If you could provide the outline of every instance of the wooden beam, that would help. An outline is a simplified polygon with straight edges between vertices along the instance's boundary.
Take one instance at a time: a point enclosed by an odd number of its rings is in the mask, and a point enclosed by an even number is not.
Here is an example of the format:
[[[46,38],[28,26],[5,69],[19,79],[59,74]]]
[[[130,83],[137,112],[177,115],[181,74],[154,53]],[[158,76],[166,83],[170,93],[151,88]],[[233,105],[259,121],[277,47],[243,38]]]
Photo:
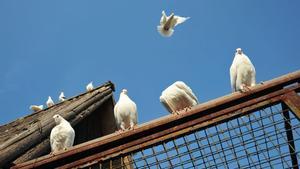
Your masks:
[[[14,160],[34,146],[40,143],[47,137],[49,137],[51,130],[55,124],[52,118],[50,119],[46,119],[40,122],[40,124],[32,127],[29,130],[22,133],[18,136],[8,141],[1,145],[0,166],[6,165]],[[63,115],[63,117],[72,123],[74,119],[74,124],[78,123],[80,120],[85,118],[89,113],[85,111],[87,111],[89,106],[94,105],[92,104],[98,102],[106,96],[111,94],[112,92],[111,88],[105,87],[101,90],[97,90],[92,92],[86,101],[80,104],[75,107],[73,105],[69,106],[60,112],[55,112]],[[81,112],[85,112],[79,117],[77,117]],[[42,132],[39,130],[42,126]],[[40,153],[38,151],[34,153]]]

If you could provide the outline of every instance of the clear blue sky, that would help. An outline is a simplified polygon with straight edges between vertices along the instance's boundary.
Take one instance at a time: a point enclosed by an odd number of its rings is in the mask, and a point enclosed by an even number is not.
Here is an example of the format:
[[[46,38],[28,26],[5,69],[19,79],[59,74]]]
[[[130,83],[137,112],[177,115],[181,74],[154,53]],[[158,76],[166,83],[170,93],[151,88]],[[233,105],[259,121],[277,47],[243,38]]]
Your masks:
[[[241,47],[250,58],[257,69],[257,81],[264,81],[300,69],[300,57],[299,53],[300,41],[300,1],[252,0],[245,1],[237,0],[216,0],[162,1],[158,0],[144,1],[139,0],[123,1],[100,1],[56,0],[48,1],[30,0],[24,1],[2,0],[0,4],[0,109],[0,125],[31,113],[28,107],[32,104],[44,104],[49,95],[56,99],[62,89],[67,97],[74,96],[85,91],[85,85],[92,80],[97,87],[109,79],[116,84],[115,100],[118,99],[120,90],[124,87],[128,89],[130,97],[137,103],[140,123],[148,121],[168,114],[158,101],[161,91],[176,80],[182,80],[190,86],[199,98],[201,103],[230,93],[229,69],[236,48]],[[182,16],[188,16],[192,18],[176,28],[174,35],[170,38],[161,37],[156,31],[156,27],[159,23],[162,9],[168,14],[172,12]]]

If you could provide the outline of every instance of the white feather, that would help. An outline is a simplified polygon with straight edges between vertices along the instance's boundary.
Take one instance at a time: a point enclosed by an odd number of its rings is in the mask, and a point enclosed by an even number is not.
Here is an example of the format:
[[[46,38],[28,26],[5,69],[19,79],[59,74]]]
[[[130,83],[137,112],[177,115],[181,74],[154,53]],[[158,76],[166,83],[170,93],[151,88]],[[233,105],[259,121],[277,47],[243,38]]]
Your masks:
[[[66,98],[64,94],[64,92],[61,92],[59,96],[59,101],[62,102],[66,100]]]
[[[184,22],[191,17],[183,17],[174,15],[173,13],[169,16],[166,15],[164,11],[162,11],[162,15],[160,21],[160,25],[158,26],[157,27],[158,32],[163,36],[165,37],[169,37],[173,35],[174,31],[174,27]]]
[[[93,82],[91,82],[86,86],[86,90],[89,91],[93,90],[94,89]]]
[[[67,121],[62,117],[59,115],[57,114],[53,116],[53,117],[55,121],[56,125],[51,131],[50,136],[50,141],[51,151],[54,152],[67,149],[69,147],[73,146],[75,137],[75,132],[74,130],[68,121]]]
[[[170,113],[173,113],[184,109],[190,107],[194,106],[198,104],[198,100],[197,98],[190,87],[187,86],[184,82],[180,81],[177,81],[171,85],[163,91],[160,97],[160,101]]]
[[[34,112],[35,112],[39,111],[43,109],[43,105],[31,105],[29,108]]]
[[[239,47],[236,51],[234,59],[230,68],[230,78],[232,90],[233,92],[238,91],[242,91],[243,89],[243,85],[250,87],[250,86],[254,86],[256,83],[256,73],[254,65],[252,63],[248,57],[244,54],[240,48]]]
[[[117,126],[119,130],[133,129],[134,125],[138,124],[137,123],[137,107],[135,103],[128,97],[126,88],[125,90],[124,88],[120,94],[120,95],[119,99],[114,108],[114,113]]]
[[[47,107],[50,107],[54,105],[54,102],[50,96],[49,95],[47,102],[46,103]]]

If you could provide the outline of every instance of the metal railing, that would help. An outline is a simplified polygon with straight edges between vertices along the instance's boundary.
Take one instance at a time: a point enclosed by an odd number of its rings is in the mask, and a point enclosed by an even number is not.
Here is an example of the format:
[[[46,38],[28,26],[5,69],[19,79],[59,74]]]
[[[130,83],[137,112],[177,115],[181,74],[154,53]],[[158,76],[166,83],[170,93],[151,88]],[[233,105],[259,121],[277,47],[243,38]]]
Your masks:
[[[246,115],[193,132],[167,141],[164,141],[154,146],[131,153],[125,154],[123,156],[110,159],[93,165],[93,167],[100,166],[100,164],[109,164],[116,159],[123,159],[127,157],[132,157],[127,160],[104,168],[138,168],[142,169],[153,168],[166,169],[173,168],[177,169],[200,168],[228,168],[232,169],[237,168],[297,168],[300,157],[300,121],[287,109],[282,109],[281,104],[277,104]],[[290,140],[288,135],[292,135],[294,139]]]
[[[101,168],[222,168],[299,168],[300,134],[300,98],[299,94],[300,88],[300,70],[269,81],[251,88],[251,91],[244,93],[237,92],[208,102],[197,105],[187,112],[182,112],[178,115],[169,115],[161,118],[141,125],[132,131],[125,132],[121,134],[113,134],[96,139],[73,147],[66,151],[62,151],[54,155],[49,155],[20,164],[16,164],[13,168]]]

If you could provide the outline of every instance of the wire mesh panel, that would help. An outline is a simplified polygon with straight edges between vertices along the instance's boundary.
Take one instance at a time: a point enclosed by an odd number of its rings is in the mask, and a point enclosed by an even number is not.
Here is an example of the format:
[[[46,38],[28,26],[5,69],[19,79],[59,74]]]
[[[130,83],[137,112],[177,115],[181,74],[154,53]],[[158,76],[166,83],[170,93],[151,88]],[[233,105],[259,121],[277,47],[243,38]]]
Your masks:
[[[296,117],[283,106],[283,110],[281,103],[270,107],[266,108],[241,117],[217,124],[174,139],[166,141],[152,147],[119,157],[123,161],[120,165],[116,165],[110,168],[157,168],[162,169],[173,168],[177,169],[200,168],[253,168],[298,168],[298,163],[297,161],[300,157],[299,151],[300,149],[300,122]],[[115,159],[110,159],[103,162],[106,163]]]

